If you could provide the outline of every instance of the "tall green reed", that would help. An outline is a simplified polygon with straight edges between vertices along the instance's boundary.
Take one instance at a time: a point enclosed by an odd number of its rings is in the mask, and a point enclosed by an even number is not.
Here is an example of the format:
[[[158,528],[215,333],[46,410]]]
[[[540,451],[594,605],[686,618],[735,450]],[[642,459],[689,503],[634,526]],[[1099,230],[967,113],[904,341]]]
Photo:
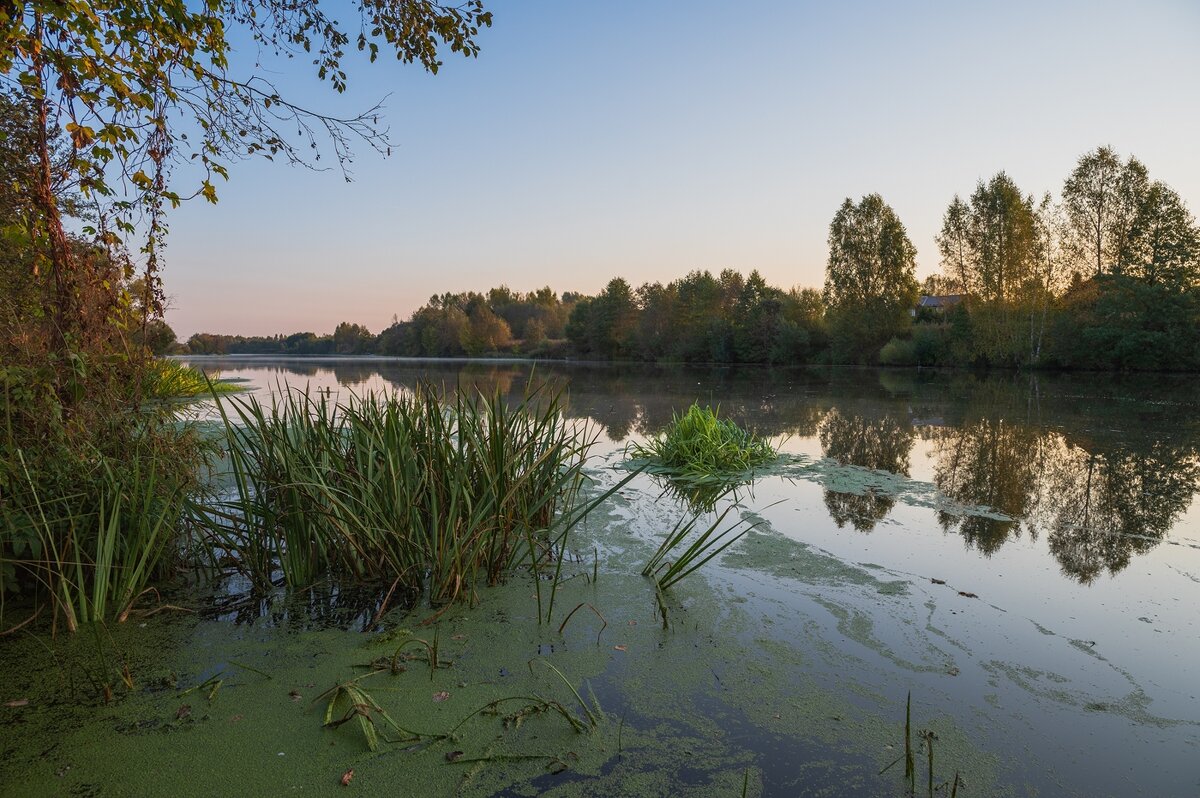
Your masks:
[[[699,527],[701,516],[682,517],[665,537],[659,547],[643,569],[642,575],[653,578],[659,590],[665,590],[697,570],[717,556],[751,530],[763,523],[762,520],[749,525],[743,518],[723,530],[719,529],[726,517],[737,505],[731,504],[722,511],[709,526],[693,536],[693,532]]]
[[[477,584],[497,582],[520,561],[528,560],[539,574],[547,559],[563,554],[567,534],[594,502],[581,506],[577,500],[588,450],[594,438],[579,424],[565,419],[560,392],[531,388],[519,402],[466,390],[445,392],[423,383],[410,393],[391,395],[367,394],[336,403],[326,396],[288,389],[266,406],[253,397],[217,400],[228,443],[232,488],[221,500],[194,504],[193,516],[212,547],[233,555],[256,586],[267,588],[278,575],[290,586],[303,587],[330,571],[365,580],[386,580],[423,588],[434,606],[473,596]]]
[[[9,551],[10,578],[16,583],[33,583],[36,598],[52,604],[56,623],[60,618],[68,630],[74,632],[82,625],[112,618],[124,621],[152,581],[163,575],[183,512],[183,492],[179,483],[162,475],[162,465],[154,458],[135,455],[117,471],[106,458],[99,461],[98,473],[78,493],[45,498],[18,450],[26,488],[19,502],[0,513],[0,532],[7,543],[0,551]]]

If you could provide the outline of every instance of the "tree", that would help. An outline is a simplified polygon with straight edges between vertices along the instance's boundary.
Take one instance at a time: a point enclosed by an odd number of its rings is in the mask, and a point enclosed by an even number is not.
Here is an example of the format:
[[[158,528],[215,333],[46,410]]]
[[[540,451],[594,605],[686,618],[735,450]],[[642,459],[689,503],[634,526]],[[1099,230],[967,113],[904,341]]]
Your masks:
[[[597,297],[579,301],[573,309],[566,332],[568,338],[581,352],[607,359],[627,357],[632,353],[637,321],[637,307],[633,293],[627,281],[621,278],[613,278]]]
[[[1146,168],[1132,156],[1123,165],[1118,154],[1110,147],[1104,146],[1083,155],[1064,184],[1062,196],[1070,226],[1071,240],[1077,263],[1085,274],[1088,270],[1097,275],[1121,269],[1121,252],[1146,189],[1148,180]]]
[[[388,141],[378,126],[378,105],[350,118],[325,115],[282,97],[258,62],[248,72],[236,73],[229,59],[234,35],[245,35],[267,55],[312,57],[318,78],[340,93],[348,86],[343,61],[347,47],[356,46],[374,60],[383,49],[436,73],[443,49],[474,57],[479,29],[492,23],[480,0],[449,6],[429,0],[367,0],[357,5],[358,19],[343,27],[319,0],[210,0],[200,4],[176,0],[135,4],[120,0],[33,0],[0,6],[0,75],[32,108],[34,169],[28,185],[38,211],[34,269],[51,271],[51,313],[47,320],[60,354],[86,345],[82,298],[108,263],[129,262],[124,250],[135,232],[145,235],[140,248],[148,313],[161,315],[163,297],[158,274],[159,254],[166,231],[164,210],[194,196],[216,201],[215,178],[226,177],[229,161],[257,154],[313,165],[326,144],[344,170],[354,139],[386,152]],[[97,210],[96,221],[83,229],[108,251],[106,262],[76,251],[64,227],[64,199],[57,189],[66,177]],[[53,156],[53,132],[61,127],[68,134],[72,151],[63,171]]]
[[[974,355],[993,362],[1019,362],[1027,359],[1029,350],[1040,349],[1040,342],[1024,346],[1025,320],[1030,323],[1034,339],[1038,338],[1035,313],[1040,310],[1044,316],[1048,299],[1040,247],[1054,244],[1050,228],[1041,229],[1033,197],[1023,195],[1007,173],[1001,172],[986,182],[980,180],[967,203],[955,196],[946,212],[938,241],[945,281],[961,284],[969,301],[964,311],[971,313],[975,335]],[[1046,210],[1049,225],[1051,209],[1047,203]]]
[[[829,236],[830,251],[824,289],[824,299],[831,321],[835,357],[861,360],[873,358],[884,343],[893,335],[906,330],[909,324],[909,312],[917,300],[918,288],[914,274],[916,251],[898,217],[877,193],[863,197],[857,205],[847,198],[831,222]]]
[[[1041,362],[1043,345],[1051,303],[1066,287],[1066,258],[1063,245],[1063,237],[1066,224],[1062,205],[1053,201],[1048,191],[1043,197],[1035,211],[1034,218],[1035,251],[1036,259],[1028,285],[1031,295],[1029,299],[1029,363]]]
[[[509,325],[495,314],[481,297],[472,302],[467,311],[467,324],[460,330],[460,342],[466,354],[473,356],[498,351],[511,345],[512,335]]]
[[[1124,264],[1123,273],[1152,285],[1161,284],[1180,290],[1200,288],[1200,231],[1186,205],[1176,192],[1161,182],[1155,181],[1146,190],[1124,242],[1120,260]]]
[[[333,343],[334,351],[338,354],[362,354],[368,352],[372,345],[374,338],[366,327],[357,323],[343,322],[337,325],[333,334]]]
[[[525,335],[522,341],[524,352],[537,347],[544,343],[546,339],[546,334],[545,327],[540,318],[533,318],[527,324],[525,330]]]
[[[980,181],[970,199],[969,244],[971,271],[969,281],[979,299],[990,303],[999,304],[1016,300],[1034,265],[1037,241],[1033,197],[1023,195],[1007,173],[1000,172],[987,183]]]
[[[768,285],[755,269],[745,281],[731,315],[734,349],[739,363],[769,363],[781,359],[782,351],[776,347],[785,323],[783,316],[784,308],[780,291]]]
[[[941,232],[936,238],[946,283],[956,286],[958,293],[968,293],[968,286],[971,275],[970,260],[971,256],[970,233],[970,209],[956,193],[944,216]]]

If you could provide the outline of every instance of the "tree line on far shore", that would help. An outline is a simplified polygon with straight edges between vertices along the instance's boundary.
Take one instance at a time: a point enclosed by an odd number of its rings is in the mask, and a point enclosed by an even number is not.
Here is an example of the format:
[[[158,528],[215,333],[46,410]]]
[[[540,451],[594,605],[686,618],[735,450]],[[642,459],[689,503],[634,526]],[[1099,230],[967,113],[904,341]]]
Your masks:
[[[344,322],[330,336],[305,333],[260,337],[196,334],[180,350],[200,354],[367,354],[444,357],[498,354],[614,360],[778,364],[810,363],[1147,370],[1200,370],[1200,229],[1181,197],[1133,157],[1123,160],[1110,148],[1102,147],[1081,156],[1058,196],[1025,194],[1004,171],[978,183],[968,197],[955,196],[947,207],[937,242],[942,270],[919,284],[915,276],[916,251],[895,211],[877,194],[843,202],[829,226],[829,258],[823,290],[772,287],[757,273],[695,271],[668,284],[647,283],[635,288],[623,278],[613,278],[598,295],[558,294],[548,287],[524,295],[502,286],[486,292],[436,295],[409,317],[374,335],[361,325]]]

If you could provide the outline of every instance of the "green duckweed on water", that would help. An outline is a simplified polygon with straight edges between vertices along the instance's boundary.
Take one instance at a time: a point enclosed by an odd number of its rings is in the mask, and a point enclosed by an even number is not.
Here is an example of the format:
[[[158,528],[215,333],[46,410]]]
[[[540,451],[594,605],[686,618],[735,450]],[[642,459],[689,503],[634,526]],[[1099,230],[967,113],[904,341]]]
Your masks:
[[[628,512],[644,503],[621,499],[588,520],[578,548],[600,558],[582,557],[561,588],[555,622],[538,626],[533,584],[525,575],[482,591],[476,608],[451,606],[432,627],[421,625],[429,611],[391,611],[380,634],[321,627],[318,595],[299,595],[274,606],[274,615],[244,623],[166,612],[110,628],[99,644],[83,635],[50,639],[28,635],[4,642],[9,679],[4,700],[27,699],[28,705],[6,707],[0,793],[26,795],[155,795],[342,794],[341,778],[352,769],[351,787],[373,795],[407,784],[428,795],[740,795],[745,781],[750,795],[806,790],[811,794],[881,794],[900,784],[897,770],[878,776],[902,741],[902,705],[879,693],[871,703],[823,683],[811,651],[763,632],[762,605],[703,577],[669,591],[670,628],[664,630],[652,583],[635,573],[655,543],[636,533],[646,525]],[[372,753],[356,722],[323,729],[323,691],[369,672],[368,664],[415,638],[430,640],[436,629],[440,657],[452,665],[431,671],[421,645],[409,645],[403,672],[371,674],[358,683],[401,727],[423,736],[419,741],[383,743]],[[939,736],[940,780],[961,769],[979,788],[994,783],[996,764],[947,718],[929,718]],[[791,559],[814,584],[896,600],[889,582],[811,551]],[[590,711],[596,726],[581,733],[554,711],[542,711],[555,701],[586,726]],[[104,676],[117,685],[115,700],[104,706],[93,687]],[[565,614],[583,602],[599,610],[578,612],[559,635]],[[115,676],[126,663],[134,683],[130,691]]]

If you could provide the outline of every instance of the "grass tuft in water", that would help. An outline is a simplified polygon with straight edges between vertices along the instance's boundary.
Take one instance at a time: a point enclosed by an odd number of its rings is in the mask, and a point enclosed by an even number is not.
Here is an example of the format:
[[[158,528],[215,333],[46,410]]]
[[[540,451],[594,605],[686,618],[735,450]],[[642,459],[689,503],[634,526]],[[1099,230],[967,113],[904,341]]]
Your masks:
[[[674,415],[672,421],[661,434],[642,444],[633,444],[628,451],[633,458],[648,460],[655,469],[667,469],[679,477],[701,481],[721,478],[770,463],[778,456],[777,451],[769,442],[740,427],[733,420],[719,418],[717,410],[694,403],[683,416]]]
[[[192,398],[204,398],[214,394],[224,394],[242,391],[242,387],[234,382],[223,381],[216,377],[210,377],[200,370],[174,360],[158,359],[151,364],[147,374],[147,395],[161,399]]]

